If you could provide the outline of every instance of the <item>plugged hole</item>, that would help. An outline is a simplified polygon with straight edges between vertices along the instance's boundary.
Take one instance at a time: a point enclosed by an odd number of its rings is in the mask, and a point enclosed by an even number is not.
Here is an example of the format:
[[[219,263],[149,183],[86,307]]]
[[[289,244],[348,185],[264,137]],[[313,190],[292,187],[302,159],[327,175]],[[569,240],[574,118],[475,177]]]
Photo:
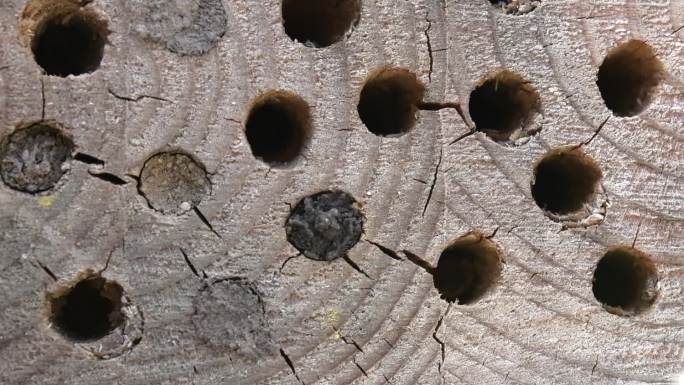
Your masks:
[[[502,269],[502,258],[501,253],[497,245],[481,233],[476,231],[460,237],[447,246],[441,254],[434,275],[434,283],[442,298],[449,302],[458,301],[459,304],[471,304],[481,298],[495,283],[499,279]]]
[[[540,0],[489,0],[490,3],[498,8],[500,8],[504,13],[514,15],[520,15],[528,13],[532,11],[542,4]]]
[[[146,161],[140,173],[138,189],[141,195],[145,197],[150,207],[162,213],[180,215],[198,206],[204,197],[211,193],[211,184],[204,166],[187,154],[180,152],[164,152],[153,155]]]
[[[597,79],[597,84],[606,106],[617,116],[634,116],[646,109],[652,100],[656,89],[665,76],[665,70],[663,65],[656,55],[655,50],[643,41],[635,40],[630,40],[615,47],[610,50],[599,68]]]
[[[541,112],[541,103],[539,94],[529,81],[517,74],[505,69],[484,78],[471,92],[469,102],[469,112],[477,130],[483,132],[495,141],[504,142],[517,139],[524,136],[531,136],[541,128],[532,125],[534,118]]]
[[[19,128],[0,141],[0,175],[4,183],[12,189],[33,194],[48,190],[54,187],[66,171],[67,160],[71,159],[75,144],[57,128],[46,122],[37,122]]]
[[[561,215],[568,214],[580,210],[584,205],[588,204],[597,191],[602,177],[602,172],[597,163],[579,147],[566,147],[551,150],[541,159],[537,162],[531,187],[533,197],[538,206],[544,210],[554,214]]]
[[[605,306],[607,310],[613,313],[624,315],[631,315],[640,313],[650,307],[658,297],[658,274],[654,263],[649,256],[641,251],[630,247],[622,246],[609,249],[599,261],[594,272],[592,289],[596,299]]]
[[[293,40],[301,42],[308,46],[319,47],[327,47],[343,39],[348,32],[359,22],[361,14],[361,0],[282,0],[282,15],[284,28],[287,35]]]
[[[22,17],[22,27],[26,36],[30,36],[30,46],[37,64],[42,67],[46,74],[65,77],[69,75],[79,75],[92,72],[99,68],[104,55],[104,47],[107,42],[109,32],[106,21],[89,8],[82,6],[80,1],[70,0],[58,0],[54,1],[40,0],[31,0],[25,8]]]
[[[363,232],[364,218],[357,202],[351,195],[343,191],[334,190],[321,192],[303,198],[292,210],[286,222],[286,233],[288,241],[299,251],[307,257],[315,260],[328,261],[344,256],[360,239]]]
[[[410,131],[416,123],[416,116],[425,93],[425,86],[420,82],[415,74],[404,68],[385,67],[375,71],[368,76],[360,95],[360,99],[357,108],[360,118],[371,133],[380,136],[400,136]]]
[[[107,280],[98,274],[89,270],[80,274],[75,283],[47,294],[49,320],[61,334],[74,341],[81,342],[96,340],[103,338],[123,323],[126,315],[122,312],[122,304],[123,288],[116,282]]]
[[[301,155],[309,141],[312,134],[312,125],[309,105],[302,98],[295,94],[284,91],[271,91],[257,98],[250,109],[245,125],[245,133],[253,155],[267,163],[274,165],[291,163]]]

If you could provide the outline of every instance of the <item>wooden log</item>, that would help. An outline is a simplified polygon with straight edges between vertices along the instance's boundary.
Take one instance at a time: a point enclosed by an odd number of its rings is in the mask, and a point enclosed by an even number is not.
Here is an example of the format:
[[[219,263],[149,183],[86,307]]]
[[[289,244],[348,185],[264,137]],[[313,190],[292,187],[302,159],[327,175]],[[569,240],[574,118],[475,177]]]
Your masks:
[[[562,1],[414,0],[365,0],[359,9],[352,0],[331,12],[332,0],[303,6],[294,1],[298,37],[319,29],[306,45],[291,39],[283,25],[280,0],[132,0],[7,0],[0,3],[0,165],[4,182],[0,186],[0,384],[629,384],[674,382],[684,368],[684,111],[684,1]],[[364,217],[362,239],[344,254],[316,259],[289,244],[286,223],[292,208],[310,194],[339,189],[352,195]],[[544,211],[548,201],[532,193],[538,161],[558,147],[585,153],[600,170],[601,180],[567,210]],[[405,68],[421,83],[415,98],[383,90],[400,101],[376,112],[386,119],[406,108],[416,112],[416,121],[390,137],[370,133],[357,109],[366,78],[382,67]],[[288,143],[299,156],[287,165],[255,159],[245,131],[253,101],[277,89],[297,95],[308,104],[308,110],[282,96],[264,119],[306,128],[298,139],[262,143],[266,149]],[[654,263],[657,281],[648,263],[640,276],[630,266],[607,276],[646,277],[618,287],[602,281],[615,296],[636,302],[603,305],[595,296],[594,268],[611,246],[633,246]],[[597,84],[599,68],[609,52],[632,38],[652,47],[619,56],[617,70],[647,69],[634,79],[645,85],[632,93],[626,80],[611,83],[625,88],[612,92],[640,110],[610,111]],[[448,304],[435,286],[440,258],[469,258],[483,250],[489,257],[455,264],[468,273],[449,290],[472,289],[466,278],[479,284],[476,299]],[[317,237],[340,232],[335,213],[318,218],[313,205],[297,226]],[[52,126],[74,144],[70,159],[63,159],[54,135],[13,135],[37,124]],[[514,125],[500,129],[487,122],[506,115],[511,106]],[[502,266],[485,270],[477,261],[499,259]],[[471,98],[471,92],[480,85],[493,97]],[[571,172],[550,187],[573,180]],[[454,103],[460,103],[466,119],[460,117]]]

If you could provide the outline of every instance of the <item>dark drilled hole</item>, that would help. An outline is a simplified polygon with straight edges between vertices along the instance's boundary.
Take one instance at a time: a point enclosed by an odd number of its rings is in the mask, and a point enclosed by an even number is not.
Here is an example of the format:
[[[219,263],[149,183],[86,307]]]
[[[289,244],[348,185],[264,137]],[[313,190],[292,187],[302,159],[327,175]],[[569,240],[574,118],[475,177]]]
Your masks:
[[[624,246],[612,248],[605,253],[598,263],[594,272],[593,281],[593,292],[596,299],[610,309],[627,315],[639,313],[652,305],[657,297],[658,274],[654,263],[647,254],[633,248]]]
[[[245,133],[253,155],[267,163],[274,165],[287,164],[297,159],[303,152],[312,134],[312,126],[309,106],[302,98],[295,94],[284,91],[271,91],[257,98],[250,109],[245,125]]]
[[[535,114],[539,113],[541,106],[540,96],[531,83],[518,74],[509,71],[503,70],[485,78],[474,88],[470,95],[469,104],[469,113],[478,131],[484,132],[492,139],[498,141],[507,141],[515,131],[526,127],[533,119]]]
[[[165,214],[173,214],[180,215],[199,205],[203,198],[211,193],[211,184],[204,166],[187,154],[180,152],[163,152],[154,155],[145,162],[140,174],[138,187],[140,194],[145,197],[150,207]]]
[[[386,67],[373,72],[368,77],[361,92],[357,108],[360,118],[371,133],[380,136],[395,136],[402,135],[410,131],[416,123],[416,115],[425,93],[425,87],[418,79],[415,74],[406,69],[400,68]]]
[[[81,8],[66,12],[61,11],[50,14],[37,24],[36,31],[31,42],[31,46],[35,60],[48,75],[62,76],[79,75],[95,71],[99,67],[104,55],[104,47],[107,42],[108,31],[106,21],[101,20],[94,12]]]
[[[122,312],[122,301],[123,289],[117,282],[110,281],[91,271],[81,274],[76,283],[72,286],[65,287],[47,295],[49,310],[49,319],[59,332],[69,339],[79,342],[97,340],[107,335],[123,323],[125,316]]]
[[[655,90],[665,76],[665,71],[663,65],[656,55],[654,49],[642,41],[636,40],[630,40],[611,49],[605,58],[598,71],[597,84],[605,104],[616,116],[634,116],[645,110],[652,101]]]
[[[288,241],[306,257],[316,260],[332,260],[344,256],[360,239],[363,232],[364,218],[355,199],[349,194],[343,191],[336,190],[317,193],[302,199],[292,210],[286,222],[286,233]]]
[[[434,275],[434,283],[442,298],[449,302],[458,301],[459,304],[470,304],[481,298],[495,283],[501,275],[502,267],[502,257],[498,247],[489,239],[479,232],[471,232],[457,239],[444,249],[440,256]]]
[[[0,141],[0,174],[4,183],[11,188],[20,191],[31,193],[37,193],[53,188],[65,172],[64,163],[71,158],[74,147],[72,140],[63,134],[59,129],[44,122],[38,122],[18,129]]]
[[[551,149],[536,165],[532,185],[532,194],[538,206],[544,210],[559,215],[572,213],[582,208],[594,195],[602,177],[602,173],[597,163],[580,148],[575,147]]]
[[[292,39],[316,47],[325,47],[342,40],[352,27],[359,22],[361,11],[361,0],[282,0],[282,15],[285,32]]]

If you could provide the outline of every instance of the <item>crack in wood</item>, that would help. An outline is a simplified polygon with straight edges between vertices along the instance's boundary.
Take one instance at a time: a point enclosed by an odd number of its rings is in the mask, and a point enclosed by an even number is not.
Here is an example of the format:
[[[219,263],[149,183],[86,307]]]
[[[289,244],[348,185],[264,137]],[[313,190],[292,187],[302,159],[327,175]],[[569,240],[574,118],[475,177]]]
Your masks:
[[[282,273],[286,265],[289,261],[298,257],[302,255],[301,252],[293,256],[288,257],[282,264],[279,270],[280,273]]]
[[[431,40],[429,32],[431,30],[432,24],[432,23],[426,15],[426,20],[428,24],[427,28],[423,31],[426,37],[429,59],[429,66],[428,79],[431,84],[434,64],[434,60],[432,47]]]
[[[367,277],[369,279],[373,280],[373,278],[368,275],[363,269],[361,269],[359,265],[351,259],[348,255],[344,255],[343,258],[353,269]]]
[[[222,236],[215,230],[213,226],[206,217],[197,206],[193,206],[193,210],[198,217],[209,229],[212,232],[220,239],[222,239]]]
[[[580,147],[589,145],[599,134],[602,129],[610,119],[610,116],[608,116],[599,126],[595,131],[591,138],[581,144],[580,143]]]
[[[368,240],[365,241],[375,246],[386,255],[393,259],[401,261],[404,259],[400,257],[397,252],[387,247],[375,242]]]
[[[45,86],[43,77],[42,76],[40,77],[41,87],[42,106],[41,111],[41,121],[45,121],[46,101],[45,90]]]
[[[184,249],[179,247],[180,252],[183,256],[186,263],[194,275],[200,278],[202,278],[195,267],[190,260],[187,254],[184,250]],[[203,272],[204,276],[204,278],[207,278],[206,274],[207,273]]]
[[[368,375],[364,368],[357,362],[355,358],[352,359],[353,362],[356,366],[362,373],[365,377],[368,377]]]
[[[74,155],[73,159],[82,163],[93,165],[104,166],[106,162],[94,156],[80,152],[78,152]]]
[[[306,385],[301,379],[297,373],[294,365],[292,361],[287,354],[283,348],[281,346],[280,350],[280,354],[283,358],[292,372],[295,377],[301,384]]]
[[[332,327],[333,329],[339,337],[345,344],[349,345],[353,345],[359,352],[364,353],[363,349],[362,349],[354,339],[350,337],[348,337],[341,333],[341,332],[337,327],[333,326]]]
[[[428,274],[434,275],[436,269],[428,262],[422,258],[415,254],[405,249],[401,251],[406,255],[407,259],[416,265],[424,269]]]
[[[441,148],[438,162],[434,173],[432,182],[426,202],[422,213],[422,217],[424,217],[432,197],[436,184],[440,167],[442,162],[443,156],[443,151]]]
[[[120,186],[128,184],[128,182],[117,176],[111,173],[105,172],[101,172],[99,173],[91,171],[93,170],[88,170],[89,175],[101,180],[117,186]]]
[[[123,96],[116,93],[110,88],[109,87],[108,92],[117,99],[130,102],[138,102],[142,100],[147,98],[166,102],[173,102],[170,100],[162,97],[147,95],[139,95],[135,97],[133,97]]]
[[[42,270],[47,274],[56,282],[58,281],[58,279],[56,275],[45,265],[38,260],[36,260],[37,263]]]

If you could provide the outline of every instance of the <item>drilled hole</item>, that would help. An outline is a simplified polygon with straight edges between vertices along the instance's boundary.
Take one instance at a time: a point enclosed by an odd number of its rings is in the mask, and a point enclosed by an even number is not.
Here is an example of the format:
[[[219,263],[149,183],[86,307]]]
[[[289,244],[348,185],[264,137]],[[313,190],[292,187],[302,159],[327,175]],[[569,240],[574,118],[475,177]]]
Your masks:
[[[361,11],[361,0],[282,0],[282,15],[285,32],[291,39],[315,47],[327,47],[343,39],[348,32],[359,22]]]
[[[589,203],[597,191],[602,177],[602,173],[597,163],[580,148],[576,147],[568,147],[550,150],[536,165],[532,185],[532,194],[538,206],[544,210],[554,214],[561,215],[568,214],[582,209],[584,205]]]
[[[504,13],[514,15],[520,15],[528,13],[532,11],[542,4],[540,0],[489,0],[490,3],[503,11]]]
[[[205,345],[221,351],[227,350],[249,358],[256,359],[273,354],[275,350],[275,343],[272,334],[266,307],[259,289],[256,284],[243,278],[234,277],[206,281],[193,301],[194,307],[194,312],[192,316],[192,322],[198,337]]]
[[[38,122],[19,128],[0,142],[0,174],[4,183],[11,188],[20,191],[30,193],[38,193],[53,188],[64,174],[66,170],[66,162],[71,158],[74,147],[72,140],[66,136],[57,128],[45,122]]]
[[[665,75],[665,71],[653,48],[642,41],[636,40],[631,40],[615,47],[610,50],[599,68],[597,84],[605,104],[616,116],[634,116],[646,109],[652,100],[656,89]]]
[[[117,282],[110,281],[91,271],[86,271],[80,275],[75,284],[60,289],[47,295],[49,315],[49,320],[61,334],[70,339],[79,342],[90,341],[100,339],[107,335],[123,323],[126,317],[122,311],[122,301],[123,289]]]
[[[434,283],[442,298],[449,302],[458,301],[459,304],[471,304],[481,298],[495,283],[501,275],[502,267],[502,256],[496,244],[479,232],[475,231],[460,237],[444,249],[440,256],[434,275]]]
[[[348,193],[341,191],[324,191],[304,198],[293,208],[286,222],[286,232],[288,241],[305,256],[312,259],[329,261],[344,256],[360,239],[363,232],[364,218],[355,199]]]
[[[469,113],[476,126],[477,130],[485,133],[494,140],[503,142],[517,139],[524,136],[528,136],[538,132],[539,127],[533,126],[534,119],[541,110],[540,96],[531,83],[518,74],[509,71],[503,70],[484,78],[471,92],[469,102]]]
[[[397,136],[402,135],[410,131],[416,123],[416,115],[425,93],[425,87],[418,79],[415,74],[406,69],[390,67],[385,67],[370,73],[361,92],[357,109],[361,120],[372,133],[379,136]]]
[[[140,194],[145,197],[150,207],[162,213],[180,215],[198,206],[204,197],[211,193],[211,184],[204,166],[187,154],[180,152],[164,152],[153,155],[145,163],[140,174],[138,187]]]
[[[598,263],[594,272],[593,281],[593,291],[595,298],[609,310],[614,313],[626,315],[638,314],[651,306],[656,300],[658,293],[658,274],[654,263],[649,256],[639,250],[629,247],[614,247],[607,251]]]
[[[45,74],[65,77],[69,75],[79,75],[92,72],[98,69],[104,55],[104,48],[109,33],[106,21],[89,8],[81,6],[79,1],[69,0],[57,0],[52,2],[44,0],[31,0],[25,8],[22,17],[22,29],[25,35],[30,37],[30,44],[36,63],[45,70]]]
[[[312,126],[309,106],[302,98],[295,94],[284,91],[271,91],[257,98],[253,103],[248,115],[245,125],[245,133],[253,155],[267,163],[274,165],[287,164],[295,160],[301,155],[309,141],[312,133]]]

